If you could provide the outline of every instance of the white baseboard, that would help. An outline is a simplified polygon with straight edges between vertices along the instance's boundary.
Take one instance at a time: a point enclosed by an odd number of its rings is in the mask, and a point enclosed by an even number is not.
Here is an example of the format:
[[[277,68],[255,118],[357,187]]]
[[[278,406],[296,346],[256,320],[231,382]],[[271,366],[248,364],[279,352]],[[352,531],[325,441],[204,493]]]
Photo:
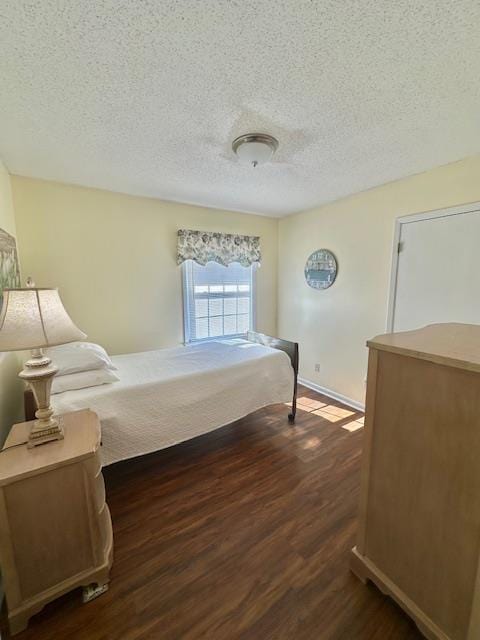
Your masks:
[[[364,412],[365,410],[365,405],[359,402],[341,394],[327,388],[321,386],[302,377],[298,377],[298,383],[303,385],[308,388],[318,392],[340,402],[357,410]]]

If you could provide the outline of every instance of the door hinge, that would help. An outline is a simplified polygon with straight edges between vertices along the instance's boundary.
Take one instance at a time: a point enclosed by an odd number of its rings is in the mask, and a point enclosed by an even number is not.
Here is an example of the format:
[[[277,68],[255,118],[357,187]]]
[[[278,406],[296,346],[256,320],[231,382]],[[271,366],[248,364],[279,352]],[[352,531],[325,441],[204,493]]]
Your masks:
[[[402,252],[404,249],[404,243],[403,241],[399,241],[397,247],[397,252],[398,254]]]

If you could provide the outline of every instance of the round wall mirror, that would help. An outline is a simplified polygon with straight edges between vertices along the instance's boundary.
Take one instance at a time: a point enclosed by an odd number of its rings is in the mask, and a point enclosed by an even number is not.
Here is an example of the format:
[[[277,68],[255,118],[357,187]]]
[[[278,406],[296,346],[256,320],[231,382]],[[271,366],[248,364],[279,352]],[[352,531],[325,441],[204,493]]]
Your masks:
[[[337,272],[337,262],[335,256],[329,250],[321,249],[312,253],[307,260],[304,271],[307,284],[314,289],[327,289],[334,283]]]

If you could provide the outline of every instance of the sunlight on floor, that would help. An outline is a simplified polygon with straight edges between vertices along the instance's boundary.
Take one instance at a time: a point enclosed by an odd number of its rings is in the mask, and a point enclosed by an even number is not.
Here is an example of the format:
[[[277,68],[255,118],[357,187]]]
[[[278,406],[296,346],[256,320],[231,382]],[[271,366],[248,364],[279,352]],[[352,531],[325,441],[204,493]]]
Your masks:
[[[297,398],[297,410],[307,412],[309,413],[315,410],[326,406],[326,404],[322,402],[304,396],[304,397]],[[286,406],[291,406],[291,403],[285,403]]]
[[[321,417],[329,421],[330,422],[334,423],[339,421],[342,420],[342,417],[329,413],[323,410],[319,410],[312,412],[312,413]]]
[[[317,415],[327,420],[333,424],[351,417],[357,412],[350,410],[313,399],[306,396],[302,396],[297,399],[297,410]],[[356,431],[364,426],[364,417],[353,419],[345,425],[341,425],[343,429],[352,432]],[[321,442],[313,442],[317,438],[311,438],[312,442],[309,440],[304,447],[306,449],[316,448]],[[291,406],[291,403],[285,403],[286,406]]]
[[[291,425],[281,431],[282,435],[283,435],[289,438],[296,439],[300,436],[301,436],[307,433],[305,429],[301,427],[295,425],[293,429]]]
[[[358,430],[363,428],[363,423],[359,421],[352,421],[344,425],[342,425],[342,428],[350,432],[354,432]]]
[[[306,450],[311,450],[316,449],[320,446],[321,442],[322,441],[318,438],[316,437],[312,437],[308,439],[302,444],[302,448]]]
[[[303,411],[309,413],[310,413],[314,410],[310,407],[302,404],[297,401],[297,411]]]
[[[327,405],[320,409],[312,412],[316,415],[318,415],[326,419],[331,422],[337,422],[353,415],[355,412],[331,405]]]
[[[305,396],[303,396],[297,399],[297,403],[309,408],[310,411],[312,411],[326,406],[326,403],[321,402],[317,400],[312,399]]]

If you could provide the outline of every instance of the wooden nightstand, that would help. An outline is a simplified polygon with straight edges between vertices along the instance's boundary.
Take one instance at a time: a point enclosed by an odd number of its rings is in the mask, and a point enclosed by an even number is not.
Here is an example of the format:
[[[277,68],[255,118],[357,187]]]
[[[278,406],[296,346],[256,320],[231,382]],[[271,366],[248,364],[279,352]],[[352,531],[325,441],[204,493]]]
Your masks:
[[[12,635],[25,629],[31,616],[41,610],[46,603],[79,586],[84,586],[84,601],[96,596],[106,589],[113,557],[113,536],[110,514],[105,501],[105,488],[101,471],[100,444],[100,425],[96,414],[88,409],[66,414],[60,417],[65,436],[63,440],[52,442],[30,449],[24,443],[27,439],[31,423],[21,423],[13,426],[0,455],[0,559],[10,627]]]

